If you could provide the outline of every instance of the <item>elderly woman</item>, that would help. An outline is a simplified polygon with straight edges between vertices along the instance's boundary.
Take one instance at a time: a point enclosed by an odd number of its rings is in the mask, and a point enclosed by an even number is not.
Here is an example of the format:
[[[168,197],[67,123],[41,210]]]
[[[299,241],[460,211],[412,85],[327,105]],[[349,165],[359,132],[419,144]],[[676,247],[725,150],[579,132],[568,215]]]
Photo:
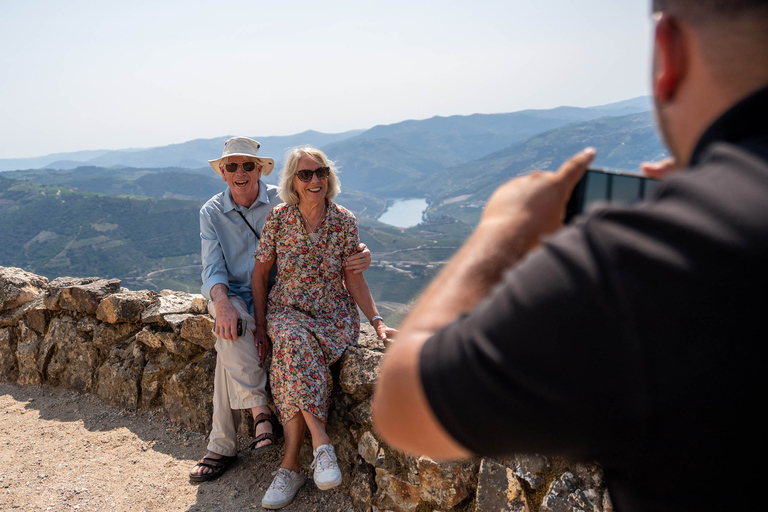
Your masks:
[[[268,306],[256,309],[256,340],[268,346],[271,338],[274,345],[270,374],[271,390],[285,434],[285,455],[280,468],[262,501],[262,507],[274,509],[288,505],[304,482],[299,466],[299,452],[307,427],[311,434],[314,451],[314,481],[320,489],[330,489],[342,483],[334,449],[325,430],[332,379],[329,366],[338,360],[347,347],[356,343],[360,327],[356,303],[369,319],[381,339],[386,340],[397,331],[386,326],[378,312],[363,274],[344,269],[344,260],[358,252],[358,232],[355,217],[351,212],[331,201],[341,190],[333,166],[324,153],[309,146],[289,151],[281,176],[280,197],[286,202],[273,209],[266,220],[256,258],[252,281],[254,304],[266,304],[268,276],[273,265],[277,264],[277,281],[269,294]]]

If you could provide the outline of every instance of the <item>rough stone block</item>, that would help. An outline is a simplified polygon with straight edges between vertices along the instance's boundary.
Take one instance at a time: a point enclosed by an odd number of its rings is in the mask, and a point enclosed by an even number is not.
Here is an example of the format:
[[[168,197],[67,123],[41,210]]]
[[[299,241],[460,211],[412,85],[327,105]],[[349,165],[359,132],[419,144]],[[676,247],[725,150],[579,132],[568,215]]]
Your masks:
[[[385,344],[377,335],[374,328],[368,323],[361,323],[360,334],[358,341],[358,346],[376,351],[383,351],[385,348]]]
[[[27,312],[34,308],[35,304],[40,302],[40,295],[38,297],[15,308],[0,314],[0,327],[14,327],[25,318]]]
[[[174,374],[167,380],[163,396],[163,407],[171,420],[203,433],[208,433],[211,424],[213,388],[213,381],[216,359],[215,353],[208,351],[199,362],[190,364]]]
[[[399,512],[415,512],[420,502],[419,487],[394,476],[386,470],[381,468],[376,468],[376,478],[377,492],[372,503],[377,507],[381,509]]]
[[[103,299],[97,309],[96,316],[100,321],[110,323],[134,322],[140,320],[142,312],[150,305],[157,296],[154,292],[143,290],[141,291],[131,291],[115,293]]]
[[[352,420],[356,423],[364,426],[370,428],[372,427],[372,414],[371,401],[372,400],[368,399],[353,408],[350,412]]]
[[[136,340],[152,348],[157,349],[161,348],[163,344],[162,340],[148,327],[144,327],[141,331],[136,334]]]
[[[33,330],[29,328],[21,321],[19,325],[20,331],[20,335],[16,351],[16,355],[19,367],[19,372],[17,382],[20,385],[40,385],[42,382],[42,376],[37,366],[37,362],[41,341],[40,336]]]
[[[566,472],[552,482],[542,502],[539,512],[601,512],[596,504],[591,501],[585,492],[578,484],[572,473]]]
[[[357,347],[349,347],[343,355],[341,362],[341,366],[340,385],[343,392],[358,400],[364,400],[372,395],[374,386],[378,377],[381,363],[383,359],[383,353],[372,351],[368,349]]]
[[[16,381],[18,370],[16,360],[16,346],[14,333],[11,328],[0,328],[0,380]]]
[[[97,375],[96,393],[103,401],[131,410],[136,410],[138,406],[140,393],[140,381],[143,373],[144,357],[140,350],[136,351],[136,342],[132,342],[126,346],[114,347],[109,357],[98,370]]]
[[[120,292],[121,288],[119,279],[84,278],[80,279],[68,278],[57,278],[49,284],[44,301],[47,309],[62,309],[91,315],[95,315],[102,299],[109,295]]]
[[[44,277],[33,274],[18,268],[10,267],[0,267],[0,312],[14,309],[33,300],[45,290],[48,284],[48,279]]]
[[[420,498],[424,501],[430,502],[443,509],[450,509],[468,497],[474,489],[472,485],[477,469],[477,461],[473,460],[466,462],[445,462],[439,463],[427,457],[421,457],[419,461],[420,491]]]
[[[30,328],[41,334],[45,334],[51,315],[45,307],[43,300],[43,294],[41,293],[37,298],[30,303],[29,307],[24,314],[24,323]]]
[[[141,379],[141,394],[139,407],[148,408],[161,405],[162,394],[165,380],[168,375],[178,370],[172,358],[166,353],[162,352],[156,356],[156,359],[148,361],[145,365]]]
[[[476,512],[488,511],[513,512],[530,512],[528,501],[523,488],[511,469],[489,460],[485,459],[481,462],[478,474],[478,485],[476,499]]]
[[[192,294],[192,304],[189,313],[197,315],[202,314],[206,314],[208,311],[208,300],[203,296],[199,294]]]
[[[90,392],[93,386],[94,374],[99,364],[98,357],[98,351],[95,346],[78,331],[74,319],[68,316],[63,316],[52,321],[45,338],[42,353],[50,357],[50,361],[46,366],[45,374],[50,382],[55,385],[60,385],[81,392]],[[39,357],[38,362],[38,369],[41,362]]]
[[[87,333],[92,333],[98,324],[97,320],[92,317],[86,316],[77,321],[77,328],[80,332]]]
[[[349,488],[349,494],[352,499],[354,505],[358,510],[367,511],[371,511],[371,503],[376,491],[375,470],[369,465],[358,457],[355,464],[352,474],[351,482]]]
[[[156,300],[141,313],[141,321],[144,323],[155,323],[163,325],[167,325],[165,315],[184,314],[188,313],[192,310],[194,297],[193,295],[180,292],[171,292],[164,290]]]
[[[213,326],[213,321],[211,317],[207,315],[194,315],[188,317],[182,322],[180,330],[180,337],[207,350],[212,350],[216,342],[216,335],[212,332]]]
[[[370,431],[366,431],[361,437],[358,446],[358,453],[366,462],[372,466],[376,465],[378,454],[379,454],[380,446],[379,442],[376,438]]]
[[[169,325],[174,332],[178,334],[181,328],[184,321],[193,316],[193,315],[186,313],[181,314],[175,314],[165,315],[164,318],[165,322]]]
[[[96,323],[93,329],[93,344],[105,354],[110,352],[113,346],[127,342],[131,338],[138,332],[141,326],[137,324],[127,323],[112,324]]]
[[[155,335],[162,341],[164,347],[170,352],[178,355],[186,359],[190,358],[201,351],[200,347],[180,338],[174,332],[160,332]]]
[[[512,467],[513,471],[517,477],[527,482],[533,490],[538,489],[545,485],[546,481],[541,475],[550,470],[551,466],[549,460],[544,456],[533,454],[535,455],[515,455]]]

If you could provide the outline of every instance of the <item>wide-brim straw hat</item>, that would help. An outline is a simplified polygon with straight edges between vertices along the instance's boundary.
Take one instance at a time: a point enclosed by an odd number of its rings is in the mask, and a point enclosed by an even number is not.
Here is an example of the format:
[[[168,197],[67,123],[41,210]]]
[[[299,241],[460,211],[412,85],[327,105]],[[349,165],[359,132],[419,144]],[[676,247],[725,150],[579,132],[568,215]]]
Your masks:
[[[270,174],[274,168],[274,160],[271,158],[258,156],[258,151],[260,148],[260,143],[252,139],[240,136],[228,139],[225,143],[224,149],[220,158],[208,162],[217,174],[222,175],[219,165],[223,159],[233,156],[241,156],[248,157],[258,162],[262,167],[261,173],[265,176]]]

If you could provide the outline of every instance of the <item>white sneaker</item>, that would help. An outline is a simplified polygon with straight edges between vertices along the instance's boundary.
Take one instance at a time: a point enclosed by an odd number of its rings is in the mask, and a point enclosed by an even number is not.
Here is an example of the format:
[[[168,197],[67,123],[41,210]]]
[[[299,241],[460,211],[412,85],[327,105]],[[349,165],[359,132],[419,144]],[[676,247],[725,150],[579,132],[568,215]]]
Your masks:
[[[305,478],[299,473],[290,470],[286,468],[280,468],[272,475],[276,475],[262,500],[262,507],[268,509],[279,509],[289,504],[294,498],[297,492],[305,482]]]
[[[313,453],[315,458],[310,467],[314,469],[314,480],[318,488],[322,490],[327,490],[335,487],[341,484],[342,480],[342,476],[337,463],[337,458],[333,446],[329,444],[319,446]]]

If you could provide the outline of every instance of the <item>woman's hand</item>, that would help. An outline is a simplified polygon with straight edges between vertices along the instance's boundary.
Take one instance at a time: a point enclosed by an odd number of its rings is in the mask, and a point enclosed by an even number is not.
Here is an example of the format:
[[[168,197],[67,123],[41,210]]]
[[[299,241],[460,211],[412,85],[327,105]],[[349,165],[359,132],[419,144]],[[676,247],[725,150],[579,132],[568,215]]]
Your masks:
[[[348,258],[344,264],[345,270],[351,271],[356,274],[361,273],[369,268],[372,260],[370,251],[364,243],[360,243],[358,247],[359,251],[358,253]]]
[[[264,327],[257,325],[254,330],[254,344],[257,349],[259,358],[262,365],[271,348],[271,342],[268,336]]]
[[[377,334],[380,339],[385,342],[390,342],[394,340],[398,332],[397,329],[387,327],[383,321],[379,319],[374,321],[372,325],[376,331]]]

